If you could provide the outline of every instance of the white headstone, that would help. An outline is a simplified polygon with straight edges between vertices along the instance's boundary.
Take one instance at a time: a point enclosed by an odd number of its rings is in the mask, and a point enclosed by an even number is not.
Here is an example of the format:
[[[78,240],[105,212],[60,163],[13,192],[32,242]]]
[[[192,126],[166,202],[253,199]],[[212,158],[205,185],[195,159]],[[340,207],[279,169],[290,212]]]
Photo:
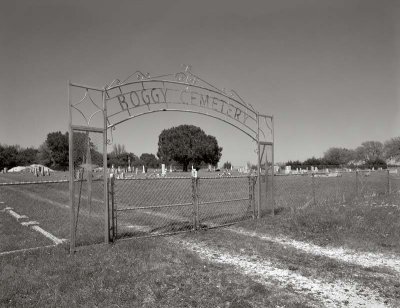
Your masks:
[[[192,173],[191,171],[192,177],[197,178],[197,170],[193,169],[192,168]]]
[[[166,175],[166,169],[165,164],[163,164],[161,165],[162,169],[162,174],[161,172],[162,176],[164,176]]]
[[[172,170],[172,165],[170,165],[170,173],[174,172]]]
[[[143,164],[143,169],[142,173],[145,173],[145,166]]]

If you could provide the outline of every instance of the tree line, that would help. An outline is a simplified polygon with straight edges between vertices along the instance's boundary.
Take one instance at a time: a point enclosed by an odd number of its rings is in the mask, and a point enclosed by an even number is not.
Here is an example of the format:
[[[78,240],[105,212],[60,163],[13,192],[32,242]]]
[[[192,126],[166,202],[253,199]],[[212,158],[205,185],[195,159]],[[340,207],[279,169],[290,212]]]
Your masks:
[[[159,136],[157,156],[151,153],[143,153],[139,156],[131,152],[126,151],[125,146],[120,144],[114,144],[110,153],[107,153],[107,163],[108,167],[112,166],[125,168],[129,166],[134,167],[159,168],[162,163],[169,165],[173,165],[187,171],[190,164],[197,168],[209,164],[216,166],[222,154],[222,148],[218,146],[217,139],[213,136],[205,134],[200,128],[192,125],[179,125],[181,126],[164,129]],[[68,132],[64,133],[57,131],[48,134],[45,141],[37,148],[23,148],[17,145],[0,145],[0,170],[17,166],[25,166],[33,164],[39,164],[44,165],[54,170],[68,170],[69,166],[69,136]],[[102,145],[101,141],[97,145],[90,137],[89,133],[81,132],[74,132],[73,137],[73,161],[75,167],[87,163],[90,154],[90,164],[99,166],[103,165]]]
[[[69,132],[63,133],[59,131],[49,133],[45,141],[37,148],[32,147],[24,148],[18,145],[4,145],[0,144],[0,171],[5,168],[10,169],[16,166],[27,166],[33,164],[40,164],[48,167],[54,170],[65,171],[69,169]],[[123,145],[115,144],[112,150],[107,156],[107,163],[110,168],[113,164],[116,167],[120,166],[127,167],[130,158],[132,167],[144,166],[150,168],[155,168],[159,167],[159,162],[154,154],[144,153],[139,157],[133,153],[128,153]],[[75,167],[80,164],[85,163],[88,153],[90,153],[92,165],[103,166],[102,144],[100,148],[91,141],[86,133],[75,133],[73,140],[73,159]]]
[[[330,167],[350,167],[370,168],[386,168],[392,165],[397,165],[400,161],[400,137],[396,137],[388,140],[383,143],[378,141],[367,141],[362,143],[361,145],[354,149],[350,149],[338,147],[332,147],[327,150],[321,158],[314,158],[316,157],[309,158],[302,162],[298,160],[292,161],[287,161],[284,165],[294,168],[306,168],[311,166]]]

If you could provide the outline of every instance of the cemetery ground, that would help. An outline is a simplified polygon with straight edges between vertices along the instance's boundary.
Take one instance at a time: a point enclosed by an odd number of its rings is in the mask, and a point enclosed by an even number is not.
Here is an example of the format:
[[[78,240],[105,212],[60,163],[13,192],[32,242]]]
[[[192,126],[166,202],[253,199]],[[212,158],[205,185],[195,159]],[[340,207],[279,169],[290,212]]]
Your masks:
[[[322,203],[318,206],[306,206],[307,198],[300,189],[298,200],[281,190],[279,207],[275,211],[275,217],[267,209],[262,219],[245,221],[226,228],[187,233],[166,237],[146,238],[121,241],[113,245],[89,245],[75,254],[69,255],[64,244],[56,247],[0,255],[0,306],[92,306],[125,307],[365,307],[400,307],[400,196],[394,188],[391,194],[379,194],[335,204]],[[68,183],[52,184],[2,188],[0,209],[10,206],[18,213],[38,221],[43,228],[59,238],[69,238]],[[47,239],[0,211],[0,248],[2,252],[16,249],[49,246]],[[97,224],[102,217],[95,207],[89,217],[88,209],[82,208],[85,223],[94,227],[79,232],[99,230]],[[1,175],[1,182],[27,180],[25,175]],[[331,195],[338,194],[331,181],[326,183],[332,190]],[[62,173],[54,176],[63,179]],[[305,180],[296,176],[297,181]],[[102,233],[95,235],[101,239]]]

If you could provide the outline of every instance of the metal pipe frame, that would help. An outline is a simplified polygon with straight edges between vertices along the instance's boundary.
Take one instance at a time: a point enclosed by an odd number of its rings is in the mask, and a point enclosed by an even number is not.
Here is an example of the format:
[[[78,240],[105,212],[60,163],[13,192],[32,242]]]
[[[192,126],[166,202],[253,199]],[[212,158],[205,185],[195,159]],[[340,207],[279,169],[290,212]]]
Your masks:
[[[260,124],[260,116],[261,115],[257,114],[257,150],[258,158],[257,162],[258,170],[257,168],[258,186],[258,199],[257,214],[257,218],[260,219],[261,215],[261,166],[260,147],[260,140],[259,136]]]
[[[145,80],[137,81],[121,85],[117,85],[112,87],[105,90],[108,94],[108,91],[127,86],[137,84],[151,83],[155,83],[155,82],[179,85],[186,87],[195,88],[211,92],[222,96],[240,105],[245,108],[256,116],[258,113],[247,106],[241,102],[232,97],[229,96],[222,92],[217,91],[212,89],[201,86],[184,83],[182,82],[166,80],[159,80],[155,79],[153,80]],[[108,96],[107,101],[112,99],[116,97],[117,96],[112,96],[114,97],[109,97]]]
[[[189,202],[191,203],[173,204],[164,205],[150,206],[133,207],[129,207],[121,208],[116,209],[117,212],[124,211],[131,211],[149,209],[165,208],[172,207],[180,207],[193,205],[193,202]]]
[[[251,138],[252,140],[257,141],[257,139],[241,128],[219,117],[209,114],[205,112],[191,110],[173,109],[161,109],[157,110],[152,110],[135,115],[122,120],[107,126],[111,129],[117,125],[132,119],[148,114],[156,113],[161,112],[169,112],[167,111],[189,113],[204,115],[224,122],[238,129]],[[246,126],[247,128],[256,134],[256,132]]]
[[[104,236],[104,243],[110,243],[110,225],[114,223],[110,221],[110,209],[108,191],[107,146],[107,130],[114,127],[119,124],[131,119],[147,114],[164,111],[184,112],[203,115],[220,120],[236,128],[241,131],[257,143],[257,164],[258,168],[257,173],[259,189],[258,190],[258,200],[257,217],[261,218],[261,183],[260,130],[260,117],[270,118],[272,125],[272,144],[268,143],[272,146],[272,198],[274,199],[273,185],[274,169],[274,125],[273,116],[266,115],[262,115],[258,112],[248,107],[245,103],[227,95],[223,92],[201,86],[176,81],[148,79],[150,80],[143,80],[101,89],[91,86],[68,82],[68,90],[69,138],[69,169],[70,177],[69,182],[71,215],[71,224],[70,231],[71,233],[70,252],[76,252],[75,215],[75,204],[74,200],[75,196],[74,187],[73,146],[73,130],[103,133],[103,162],[104,202],[105,207],[104,220],[105,225]],[[194,110],[168,109],[155,110],[142,113],[125,119],[113,124],[108,125],[107,102],[113,98],[108,97],[108,91],[125,86],[136,84],[143,84],[148,82],[156,82],[176,84],[192,88],[195,88],[217,94],[231,101],[236,103],[255,115],[255,119],[257,124],[257,132],[245,125],[244,126],[256,136],[253,136],[245,130],[221,117],[215,116],[208,113]],[[100,91],[102,96],[103,128],[90,127],[86,126],[74,126],[73,123],[71,106],[71,87],[75,87],[88,90]],[[218,203],[249,200],[249,198],[228,200],[198,203],[197,206],[204,204]],[[115,211],[120,211],[125,209],[119,209]],[[192,205],[191,202],[186,205]],[[170,205],[174,207],[179,205]]]
[[[201,205],[218,204],[222,203],[226,203],[240,201],[247,201],[251,199],[249,198],[240,198],[236,199],[232,199],[226,200],[214,201],[200,202],[197,204]]]
[[[105,98],[105,93],[103,90],[102,94],[103,108],[103,135],[103,169],[104,191],[104,219],[105,227],[104,240],[107,245],[110,241],[110,218],[109,211],[110,213],[108,198],[108,181],[107,158],[107,108]]]
[[[71,95],[70,90],[71,84],[68,80],[68,102],[69,124],[69,177],[70,205],[70,211],[71,209],[70,216],[70,253],[75,252],[76,241],[75,232],[75,210],[74,201],[75,197],[74,186],[74,176],[73,153],[73,139],[72,120],[71,99]]]

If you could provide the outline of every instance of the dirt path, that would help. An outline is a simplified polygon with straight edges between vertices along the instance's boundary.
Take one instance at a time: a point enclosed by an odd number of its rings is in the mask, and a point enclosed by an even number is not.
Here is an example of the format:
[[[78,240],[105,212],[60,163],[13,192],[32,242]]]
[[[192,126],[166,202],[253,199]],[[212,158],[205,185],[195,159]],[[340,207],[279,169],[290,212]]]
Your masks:
[[[279,284],[282,288],[291,289],[296,293],[304,295],[310,295],[325,307],[388,307],[376,291],[351,281],[336,280],[333,284],[321,279],[315,279],[303,276],[288,270],[282,269],[275,266],[267,259],[258,255],[235,254],[219,249],[213,248],[207,245],[187,240],[176,240],[178,245],[195,253],[201,258],[209,262],[233,266],[238,272],[251,277],[256,281],[267,286]]]
[[[226,229],[232,232],[243,235],[256,238],[261,240],[275,243],[291,247],[313,255],[317,255],[327,257],[340,261],[364,267],[386,267],[399,273],[400,273],[400,256],[377,253],[365,252],[361,253],[354,250],[341,248],[327,247],[323,247],[310,243],[299,241],[282,236],[278,237],[274,237],[240,228],[231,227]]]

